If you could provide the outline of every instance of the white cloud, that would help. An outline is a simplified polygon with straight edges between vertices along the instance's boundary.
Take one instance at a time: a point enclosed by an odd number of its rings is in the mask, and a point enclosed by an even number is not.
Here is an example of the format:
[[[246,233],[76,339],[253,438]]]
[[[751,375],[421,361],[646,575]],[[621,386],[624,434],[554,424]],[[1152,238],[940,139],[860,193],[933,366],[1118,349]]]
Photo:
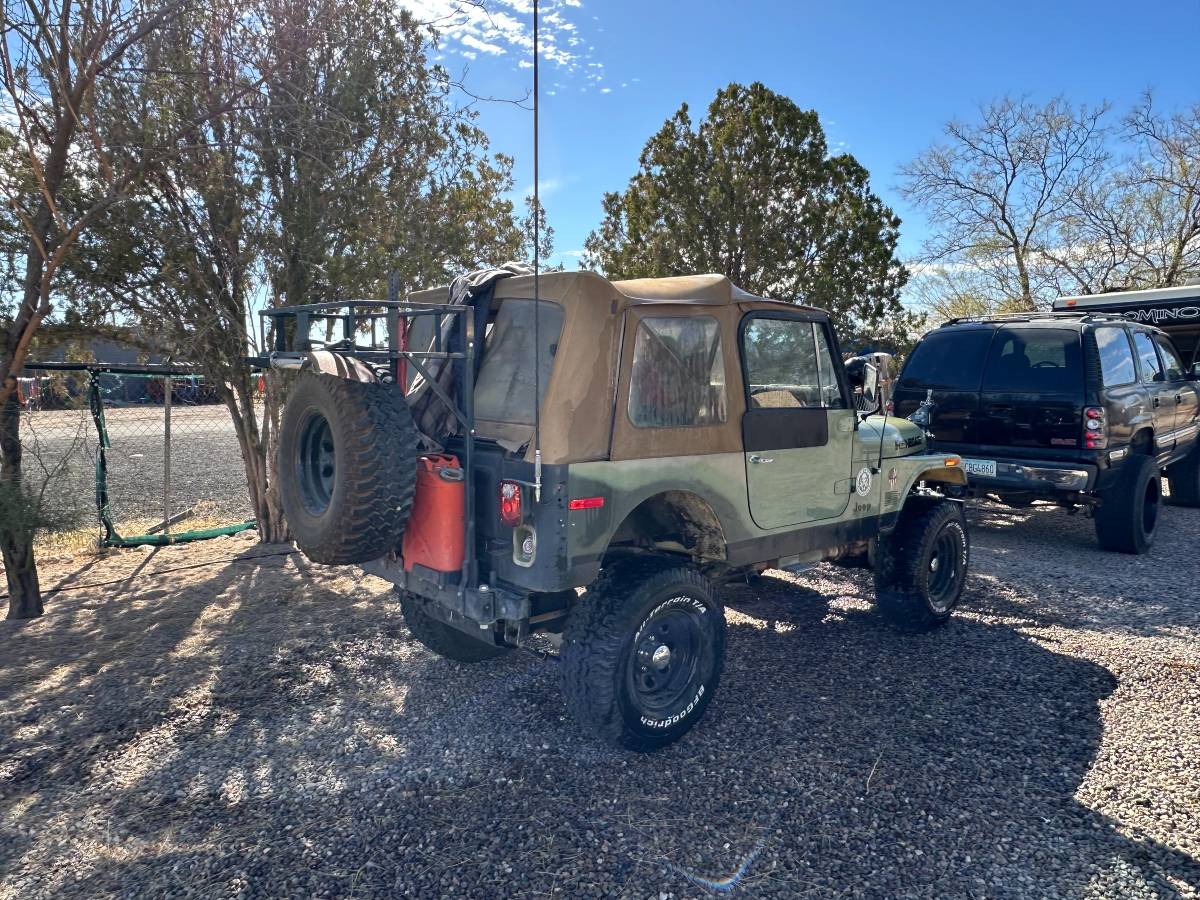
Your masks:
[[[558,255],[565,257],[580,258],[586,253],[583,249],[574,249],[563,251]]]
[[[460,0],[400,0],[402,6],[410,10],[418,21],[431,25],[440,33],[442,49],[468,59],[475,59],[480,52],[499,57],[508,54],[527,59],[532,54],[532,0],[488,0],[481,4]],[[573,73],[583,62],[576,38],[577,24],[569,18],[582,6],[582,0],[540,0],[541,19],[539,31],[540,57]],[[529,65],[518,61],[523,68]]]
[[[501,55],[506,52],[504,48],[497,44],[481,40],[469,34],[465,34],[460,39],[462,44],[473,49],[493,55]]]
[[[612,89],[608,87],[605,87],[601,89],[601,93],[606,94],[611,93]]]

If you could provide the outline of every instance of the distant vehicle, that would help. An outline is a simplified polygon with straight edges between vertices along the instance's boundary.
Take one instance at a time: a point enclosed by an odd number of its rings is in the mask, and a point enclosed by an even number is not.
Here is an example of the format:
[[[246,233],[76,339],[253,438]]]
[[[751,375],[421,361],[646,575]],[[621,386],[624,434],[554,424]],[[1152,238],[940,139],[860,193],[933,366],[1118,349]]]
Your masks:
[[[698,721],[717,689],[725,644],[725,620],[716,585],[771,568],[797,568],[823,560],[866,561],[873,567],[879,611],[907,629],[929,629],[947,622],[961,595],[970,557],[961,503],[945,498],[944,489],[967,485],[956,456],[927,453],[923,432],[903,419],[879,417],[879,372],[868,363],[847,374],[827,312],[753,297],[719,274],[612,282],[584,272],[506,278],[468,306],[449,304],[446,288],[411,295],[408,302],[335,303],[270,310],[276,342],[271,364],[300,369],[281,421],[279,467],[283,506],[300,548],[316,563],[357,565],[394,583],[412,635],[442,656],[467,663],[497,656],[539,630],[561,645],[562,685],[569,710],[585,728],[623,747],[644,751],[670,744]],[[414,420],[430,436],[418,387],[401,392],[413,367],[436,389],[457,428],[435,437],[443,452],[420,454]],[[343,341],[317,349],[307,337],[311,322],[331,320],[344,324]],[[385,346],[361,346],[371,317],[387,319]],[[449,363],[458,385],[434,372],[439,360]],[[540,452],[533,440],[540,413]]]
[[[1142,554],[1153,544],[1162,494],[1161,473],[1166,468],[1173,504],[1200,506],[1200,442],[1197,438],[1200,397],[1196,380],[1163,330],[1121,314],[1080,311],[955,319],[921,338],[902,371],[893,394],[896,414],[909,415],[932,393],[931,447],[962,455],[973,493],[992,496],[1015,507],[1046,499],[1093,515],[1099,544],[1107,550]]]

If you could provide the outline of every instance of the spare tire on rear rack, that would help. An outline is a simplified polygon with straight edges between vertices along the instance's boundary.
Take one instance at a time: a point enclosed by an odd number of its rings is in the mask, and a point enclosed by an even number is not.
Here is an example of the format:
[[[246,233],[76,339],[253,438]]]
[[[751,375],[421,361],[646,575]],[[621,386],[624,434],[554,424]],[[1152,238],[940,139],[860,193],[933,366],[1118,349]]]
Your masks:
[[[398,548],[412,507],[418,451],[418,433],[402,393],[395,385],[348,380],[331,374],[303,372],[297,380],[286,403],[280,427],[278,457],[280,494],[285,516],[298,546],[312,562],[331,565],[359,563],[377,559]]]

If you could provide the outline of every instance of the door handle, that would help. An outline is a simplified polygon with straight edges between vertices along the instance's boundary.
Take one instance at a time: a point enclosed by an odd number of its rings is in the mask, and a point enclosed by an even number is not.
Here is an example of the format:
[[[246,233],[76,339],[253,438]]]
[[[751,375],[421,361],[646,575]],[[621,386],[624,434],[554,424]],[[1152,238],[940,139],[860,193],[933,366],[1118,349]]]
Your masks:
[[[1160,407],[1160,398],[1156,396],[1152,401],[1152,405],[1155,409]]]
[[[765,464],[774,462],[774,458],[755,455],[750,455],[750,462],[756,464]]]
[[[1183,398],[1181,394],[1177,394],[1175,397],[1175,403],[1180,406],[1183,402]]]

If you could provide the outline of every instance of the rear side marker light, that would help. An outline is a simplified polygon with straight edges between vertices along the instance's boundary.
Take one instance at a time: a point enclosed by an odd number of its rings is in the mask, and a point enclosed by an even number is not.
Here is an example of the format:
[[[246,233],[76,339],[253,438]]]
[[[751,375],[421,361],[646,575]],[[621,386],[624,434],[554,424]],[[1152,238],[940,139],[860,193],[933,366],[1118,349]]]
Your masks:
[[[568,502],[568,510],[574,510],[597,509],[604,506],[604,497],[590,497],[588,498],[581,498],[573,499]]]

